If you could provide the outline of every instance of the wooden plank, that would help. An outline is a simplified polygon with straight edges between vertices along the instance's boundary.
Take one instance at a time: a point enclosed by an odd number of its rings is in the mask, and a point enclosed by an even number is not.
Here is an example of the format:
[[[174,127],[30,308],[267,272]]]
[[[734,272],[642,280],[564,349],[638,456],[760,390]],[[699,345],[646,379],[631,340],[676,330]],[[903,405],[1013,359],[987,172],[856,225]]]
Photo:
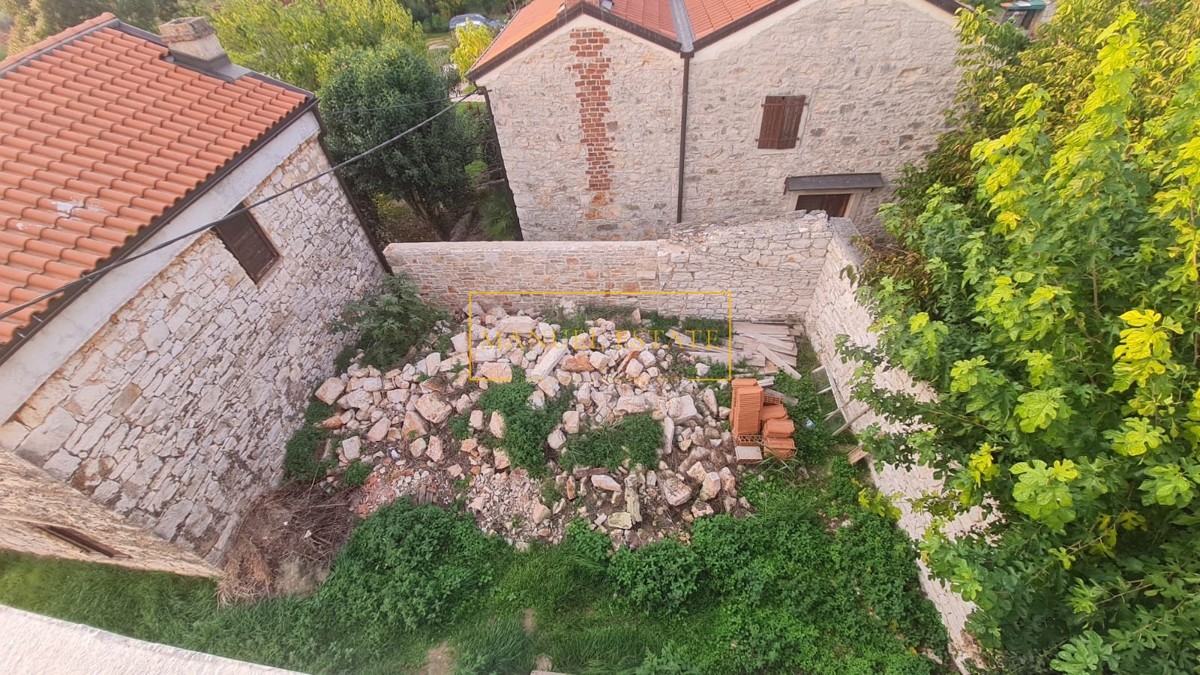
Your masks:
[[[773,324],[756,322],[734,321],[733,324],[735,333],[746,331],[757,332],[767,334],[785,336],[789,334],[790,327],[786,324]]]
[[[739,339],[757,342],[765,344],[778,351],[788,351],[795,353],[797,348],[794,340],[786,338],[781,338],[753,333],[739,333],[735,335],[735,342]]]
[[[764,346],[760,345],[759,352],[769,361],[777,366],[789,375],[797,379],[802,379],[800,373],[783,358]]]

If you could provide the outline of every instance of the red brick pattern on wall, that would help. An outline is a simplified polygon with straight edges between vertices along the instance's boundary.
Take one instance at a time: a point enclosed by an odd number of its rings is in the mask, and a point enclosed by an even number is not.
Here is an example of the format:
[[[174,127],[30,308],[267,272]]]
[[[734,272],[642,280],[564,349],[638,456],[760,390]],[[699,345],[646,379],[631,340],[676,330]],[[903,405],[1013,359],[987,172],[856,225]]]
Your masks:
[[[570,36],[572,43],[569,49],[575,58],[570,68],[575,75],[576,97],[578,101],[582,142],[586,150],[587,164],[588,189],[591,193],[591,207],[586,215],[588,219],[598,219],[603,214],[596,208],[608,205],[611,186],[613,140],[609,134],[607,118],[610,111],[610,72],[611,58],[604,54],[605,47],[609,42],[608,36],[601,29],[589,28],[572,30]]]

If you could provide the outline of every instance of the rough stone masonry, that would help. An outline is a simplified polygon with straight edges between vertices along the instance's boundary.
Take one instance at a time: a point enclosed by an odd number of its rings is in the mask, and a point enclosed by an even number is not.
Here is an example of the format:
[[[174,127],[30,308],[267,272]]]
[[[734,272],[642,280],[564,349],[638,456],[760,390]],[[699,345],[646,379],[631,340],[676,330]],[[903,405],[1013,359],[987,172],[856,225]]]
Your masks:
[[[299,424],[313,386],[333,370],[333,357],[352,336],[331,334],[327,325],[348,302],[376,288],[384,273],[335,178],[327,176],[283,198],[255,208],[253,213],[282,256],[256,286],[213,232],[205,233],[155,278],[33,394],[12,420],[0,427],[0,455],[38,467],[35,473],[6,471],[0,485],[20,489],[21,500],[5,499],[0,507],[0,547],[64,557],[87,557],[81,551],[31,529],[30,521],[73,527],[132,557],[123,564],[190,573],[209,573],[200,557],[219,562],[241,514],[280,474],[284,442]],[[250,200],[277,192],[329,167],[315,136],[306,141],[250,195]],[[86,512],[86,502],[61,493],[63,489],[89,497],[101,515]],[[168,553],[168,540],[195,554]]]
[[[669,238],[649,241],[467,242],[399,243],[389,245],[384,254],[394,271],[412,276],[423,293],[455,310],[465,306],[472,293],[479,293],[480,303],[501,302],[515,309],[538,310],[565,297],[620,304],[634,298],[639,307],[678,315],[726,318],[731,313],[737,320],[800,319],[807,310],[825,259],[825,250],[832,235],[824,214],[790,213],[774,220],[694,226],[682,225],[671,228]]]

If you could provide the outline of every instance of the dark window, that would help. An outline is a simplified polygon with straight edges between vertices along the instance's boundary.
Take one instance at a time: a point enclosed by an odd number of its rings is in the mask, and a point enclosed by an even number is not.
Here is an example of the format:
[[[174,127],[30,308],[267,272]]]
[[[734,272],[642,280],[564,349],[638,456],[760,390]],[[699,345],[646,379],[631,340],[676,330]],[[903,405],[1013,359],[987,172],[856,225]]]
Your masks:
[[[110,558],[128,558],[129,556],[107,546],[71,528],[51,525],[35,525],[33,527],[51,536],[63,541],[88,553],[97,553]]]
[[[268,237],[249,212],[242,212],[223,221],[213,229],[254,282],[258,282],[280,256]]]
[[[829,217],[845,217],[849,203],[851,195],[844,193],[840,194],[829,194],[799,195],[795,210],[808,211],[825,211]]]
[[[763,105],[763,113],[758,144],[759,149],[790,149],[796,147],[800,124],[806,100],[804,96],[767,96]]]

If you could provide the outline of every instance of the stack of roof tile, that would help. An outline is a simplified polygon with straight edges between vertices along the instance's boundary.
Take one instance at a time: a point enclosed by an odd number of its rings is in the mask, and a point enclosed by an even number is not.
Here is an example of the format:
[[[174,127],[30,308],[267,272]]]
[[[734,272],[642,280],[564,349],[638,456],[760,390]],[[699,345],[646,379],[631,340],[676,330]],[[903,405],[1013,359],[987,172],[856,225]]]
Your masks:
[[[760,432],[760,415],[763,398],[763,389],[755,379],[740,378],[732,380],[732,405],[731,410],[732,430],[735,437],[746,436],[757,436]]]

